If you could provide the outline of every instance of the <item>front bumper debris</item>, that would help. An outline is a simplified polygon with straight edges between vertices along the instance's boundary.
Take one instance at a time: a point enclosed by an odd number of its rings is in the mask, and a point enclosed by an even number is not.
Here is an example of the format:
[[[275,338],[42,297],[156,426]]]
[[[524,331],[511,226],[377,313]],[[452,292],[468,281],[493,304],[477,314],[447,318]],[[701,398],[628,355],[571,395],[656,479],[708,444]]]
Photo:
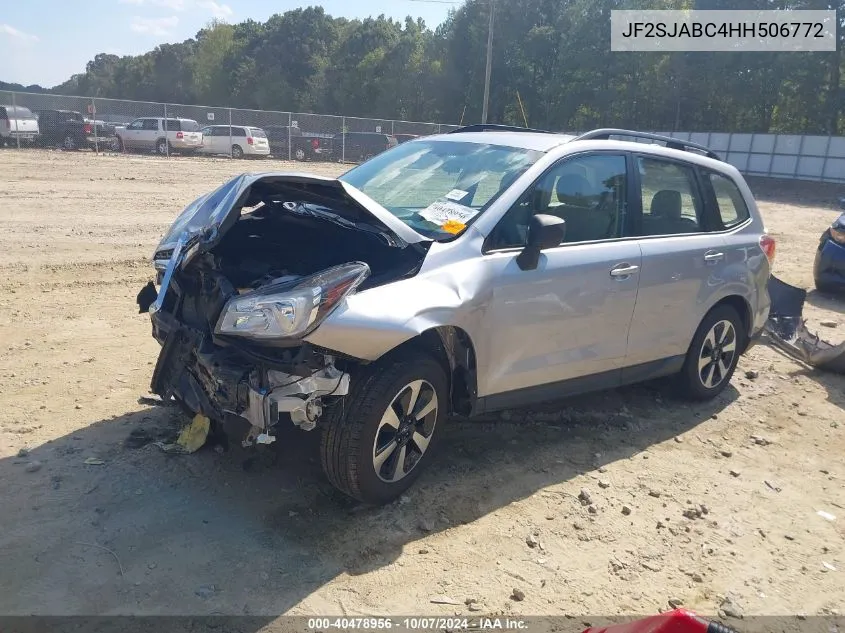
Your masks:
[[[272,429],[285,414],[293,424],[303,430],[315,429],[323,410],[323,398],[345,396],[349,393],[350,375],[334,366],[334,357],[304,348],[299,352],[299,360],[290,363],[289,372],[267,368],[233,349],[219,347],[212,342],[209,335],[176,322],[171,316],[156,312],[152,317],[154,330],[163,344],[152,378],[151,390],[166,401],[173,398],[192,414],[201,414],[219,422],[235,417],[248,422],[250,429],[245,444],[273,442]]]
[[[806,297],[806,291],[792,286],[771,275],[768,285],[771,302],[770,315],[765,328],[765,338],[770,344],[794,358],[813,367],[839,374],[845,374],[845,342],[835,345],[823,340],[808,330],[803,315],[803,307]]]
[[[328,357],[329,365],[307,377],[299,377],[272,370],[267,371],[266,380],[273,386],[265,387],[249,386],[248,397],[248,408],[241,414],[252,426],[266,431],[277,422],[280,413],[286,413],[290,415],[292,423],[304,430],[312,430],[322,414],[322,396],[343,396],[348,394],[349,388],[350,376],[334,367],[332,358]]]

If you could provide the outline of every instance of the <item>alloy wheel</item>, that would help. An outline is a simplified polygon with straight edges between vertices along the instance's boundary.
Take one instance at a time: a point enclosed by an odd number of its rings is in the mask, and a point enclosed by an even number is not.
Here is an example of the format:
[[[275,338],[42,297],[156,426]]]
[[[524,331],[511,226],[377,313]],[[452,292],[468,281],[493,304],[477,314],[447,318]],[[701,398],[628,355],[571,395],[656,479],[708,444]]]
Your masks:
[[[699,355],[698,366],[699,378],[703,386],[708,389],[713,389],[722,383],[730,371],[737,352],[737,336],[733,324],[727,320],[720,320],[713,325],[705,337]]]
[[[76,149],[76,144],[75,140],[72,136],[68,135],[64,138],[63,145],[64,149],[68,150],[72,150]]]
[[[438,412],[438,400],[435,388],[426,380],[416,380],[401,388],[383,414],[376,432],[373,448],[373,466],[376,474],[383,482],[394,483],[406,477],[416,466],[426,451],[433,436]]]

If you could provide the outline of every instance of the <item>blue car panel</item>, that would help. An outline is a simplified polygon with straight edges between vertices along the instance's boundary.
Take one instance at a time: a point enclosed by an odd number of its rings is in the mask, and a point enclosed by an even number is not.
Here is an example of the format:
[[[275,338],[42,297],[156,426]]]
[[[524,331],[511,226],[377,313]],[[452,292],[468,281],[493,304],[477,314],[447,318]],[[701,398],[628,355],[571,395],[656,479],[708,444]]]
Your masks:
[[[815,258],[814,267],[814,274],[815,284],[818,289],[841,292],[845,292],[845,245],[836,242],[832,239],[829,228],[822,235]],[[842,214],[831,226],[835,230],[845,231],[845,214]]]

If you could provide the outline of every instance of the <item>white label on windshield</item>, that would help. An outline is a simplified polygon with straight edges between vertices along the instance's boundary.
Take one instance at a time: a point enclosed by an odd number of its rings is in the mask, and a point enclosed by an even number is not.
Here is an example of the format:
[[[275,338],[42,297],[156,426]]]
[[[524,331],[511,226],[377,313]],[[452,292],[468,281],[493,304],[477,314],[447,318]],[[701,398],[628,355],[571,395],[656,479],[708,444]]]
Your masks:
[[[421,217],[437,225],[442,226],[450,220],[465,223],[477,214],[477,210],[446,200],[437,200],[419,213]]]
[[[469,193],[463,190],[457,189],[453,189],[444,196],[450,200],[458,201],[465,197]]]

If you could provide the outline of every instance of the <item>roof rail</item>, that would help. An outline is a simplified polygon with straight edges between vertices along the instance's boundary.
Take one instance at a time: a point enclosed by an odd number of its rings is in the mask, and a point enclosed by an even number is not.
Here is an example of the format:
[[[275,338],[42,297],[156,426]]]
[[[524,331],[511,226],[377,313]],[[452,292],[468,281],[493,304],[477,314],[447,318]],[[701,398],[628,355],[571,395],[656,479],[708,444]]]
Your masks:
[[[528,132],[535,133],[554,134],[554,132],[524,127],[513,126],[497,124],[474,124],[472,125],[464,126],[448,132],[448,134],[491,131],[510,132]]]
[[[634,131],[622,129],[604,128],[602,129],[596,129],[578,136],[573,140],[607,140],[612,136],[616,136],[647,139],[658,141],[665,143],[666,147],[686,151],[694,150],[702,153],[707,157],[722,161],[721,157],[709,148],[703,145],[675,138],[651,133]]]

